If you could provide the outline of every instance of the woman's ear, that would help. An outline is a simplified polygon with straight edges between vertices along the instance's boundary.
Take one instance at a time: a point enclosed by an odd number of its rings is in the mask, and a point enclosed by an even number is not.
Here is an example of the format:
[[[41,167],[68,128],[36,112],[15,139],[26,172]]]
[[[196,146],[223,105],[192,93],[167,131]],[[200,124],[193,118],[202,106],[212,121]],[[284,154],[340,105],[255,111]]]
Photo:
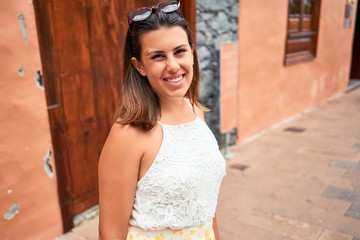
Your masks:
[[[140,62],[134,57],[132,57],[131,60],[132,65],[133,65],[142,76],[146,76],[146,73],[143,66],[141,62]]]

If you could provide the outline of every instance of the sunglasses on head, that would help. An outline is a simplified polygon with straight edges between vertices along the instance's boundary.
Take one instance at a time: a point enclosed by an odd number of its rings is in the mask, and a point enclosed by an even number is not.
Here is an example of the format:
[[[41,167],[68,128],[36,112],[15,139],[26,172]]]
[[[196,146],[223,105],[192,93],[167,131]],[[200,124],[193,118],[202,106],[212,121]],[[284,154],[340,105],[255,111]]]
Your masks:
[[[145,20],[150,17],[154,10],[159,11],[161,11],[165,13],[171,13],[176,11],[181,8],[180,7],[180,0],[168,0],[170,1],[166,1],[158,3],[158,4],[151,7],[144,7],[131,11],[127,14],[128,20],[130,25],[131,22],[137,22]]]

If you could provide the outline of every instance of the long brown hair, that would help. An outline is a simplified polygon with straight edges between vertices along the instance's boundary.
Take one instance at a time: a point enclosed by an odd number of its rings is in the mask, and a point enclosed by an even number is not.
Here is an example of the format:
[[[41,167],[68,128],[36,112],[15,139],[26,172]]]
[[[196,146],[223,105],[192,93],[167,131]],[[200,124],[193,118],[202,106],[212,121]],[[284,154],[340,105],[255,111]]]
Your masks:
[[[200,75],[197,52],[190,31],[189,26],[185,19],[176,12],[170,13],[165,13],[154,10],[151,16],[145,20],[137,22],[132,22],[129,27],[126,37],[124,49],[123,81],[119,98],[119,104],[115,115],[116,123],[129,124],[147,131],[153,129],[157,122],[160,112],[160,106],[158,96],[153,90],[146,76],[142,76],[131,63],[131,58],[134,57],[140,61],[141,59],[141,51],[140,38],[141,34],[164,27],[180,26],[186,32],[189,44],[193,51],[194,58],[193,71],[193,77],[192,82],[185,96],[189,99],[194,109],[194,105],[201,107],[198,101],[198,94]]]

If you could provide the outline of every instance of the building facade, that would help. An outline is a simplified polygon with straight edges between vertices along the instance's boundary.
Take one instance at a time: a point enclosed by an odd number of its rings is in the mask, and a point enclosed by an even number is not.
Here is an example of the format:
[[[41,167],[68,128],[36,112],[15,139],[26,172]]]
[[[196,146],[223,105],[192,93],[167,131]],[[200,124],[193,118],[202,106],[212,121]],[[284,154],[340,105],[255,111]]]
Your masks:
[[[0,118],[1,125],[0,132],[0,211],[1,215],[0,222],[0,239],[50,239],[62,233],[61,215],[57,193],[57,181],[52,152],[52,144],[47,111],[43,81],[41,75],[42,71],[33,5],[31,1],[17,0],[13,1],[1,1],[0,17],[1,21],[0,56],[0,107],[1,111]]]
[[[352,58],[353,41],[360,41],[360,39],[354,40],[355,16],[358,3],[354,1],[303,1],[314,4],[308,15],[313,14],[312,19],[314,27],[310,24],[307,29],[301,29],[294,33],[292,27],[296,14],[291,14],[291,3],[298,3],[302,1],[290,1],[275,0],[270,2],[262,1],[241,0],[239,15],[239,64],[237,126],[239,142],[274,124],[278,123],[337,94],[345,91],[349,83]],[[305,49],[297,49],[301,51],[315,51],[312,58],[287,64],[286,57],[288,51],[300,46],[291,46],[288,42],[295,41],[288,36],[300,32],[310,32],[315,34],[316,39],[310,39],[312,46],[305,45]],[[345,11],[349,2],[351,2],[352,14],[351,18],[345,18]],[[310,17],[301,23],[305,25]],[[300,41],[306,42],[308,37]]]
[[[14,0],[3,2],[0,17],[3,23],[0,53],[1,59],[0,98],[2,128],[0,145],[2,157],[0,161],[0,209],[4,217],[0,221],[0,238],[17,239],[29,238],[40,239],[50,239],[71,228],[74,216],[96,204],[97,188],[97,159],[111,122],[112,110],[118,82],[103,81],[107,79],[116,79],[121,75],[119,54],[124,36],[126,19],[124,14],[128,9],[151,4],[158,1],[128,1],[108,0],[99,2],[95,0],[73,1],[37,1]],[[356,58],[360,59],[357,44],[359,40],[358,1],[280,0],[267,1],[237,0],[190,0],[183,3],[185,15],[197,27],[196,36],[201,68],[201,102],[213,110],[205,115],[208,123],[222,146],[222,134],[220,130],[220,85],[221,45],[230,42],[237,43],[237,67],[225,70],[237,72],[236,103],[236,125],[233,132],[234,140],[239,143],[282,121],[346,90],[350,78],[359,79],[358,72],[360,64],[356,63]]]

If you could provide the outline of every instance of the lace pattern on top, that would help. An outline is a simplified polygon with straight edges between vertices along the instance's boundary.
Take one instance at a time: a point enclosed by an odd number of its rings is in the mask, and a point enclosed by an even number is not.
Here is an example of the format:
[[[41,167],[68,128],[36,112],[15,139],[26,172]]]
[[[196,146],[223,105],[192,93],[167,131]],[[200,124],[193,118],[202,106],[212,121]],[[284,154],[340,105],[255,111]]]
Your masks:
[[[211,221],[214,216],[217,203],[218,194],[223,177],[226,173],[225,161],[219,150],[216,140],[214,136],[206,124],[198,116],[193,122],[177,125],[169,125],[160,123],[163,131],[163,139],[160,148],[154,161],[145,175],[138,181],[134,201],[130,224],[148,230],[162,230],[168,228],[175,230],[190,227],[201,226]]]

